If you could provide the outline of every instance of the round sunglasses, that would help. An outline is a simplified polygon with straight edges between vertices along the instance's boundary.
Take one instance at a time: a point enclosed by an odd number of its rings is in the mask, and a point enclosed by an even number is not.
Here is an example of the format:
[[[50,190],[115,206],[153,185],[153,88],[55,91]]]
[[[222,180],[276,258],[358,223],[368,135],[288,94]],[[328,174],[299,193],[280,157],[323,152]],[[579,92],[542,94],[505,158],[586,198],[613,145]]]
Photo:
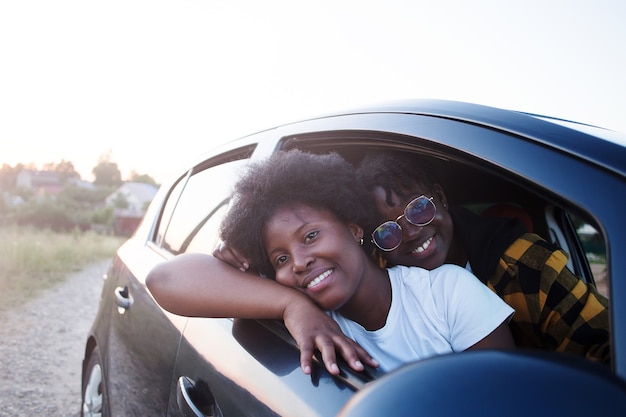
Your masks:
[[[395,221],[387,221],[378,226],[372,233],[372,242],[380,249],[384,251],[392,251],[399,247],[402,241],[402,229],[398,222],[403,216],[411,224],[417,226],[425,226],[432,222],[436,215],[436,207],[433,201],[434,196],[428,197],[421,195],[407,204],[403,214],[398,217]]]

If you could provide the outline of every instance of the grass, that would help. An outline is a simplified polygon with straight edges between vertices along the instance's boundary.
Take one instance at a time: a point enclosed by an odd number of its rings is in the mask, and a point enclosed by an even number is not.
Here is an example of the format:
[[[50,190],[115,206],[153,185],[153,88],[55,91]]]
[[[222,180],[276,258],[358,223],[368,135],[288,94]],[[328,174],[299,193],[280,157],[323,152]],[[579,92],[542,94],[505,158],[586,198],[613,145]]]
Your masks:
[[[71,273],[80,270],[91,262],[111,258],[124,239],[119,237],[103,235],[92,232],[76,231],[72,233],[58,233],[48,230],[36,229],[31,227],[5,226],[0,228],[0,311],[9,309],[34,297],[43,291],[56,285],[61,282]]]

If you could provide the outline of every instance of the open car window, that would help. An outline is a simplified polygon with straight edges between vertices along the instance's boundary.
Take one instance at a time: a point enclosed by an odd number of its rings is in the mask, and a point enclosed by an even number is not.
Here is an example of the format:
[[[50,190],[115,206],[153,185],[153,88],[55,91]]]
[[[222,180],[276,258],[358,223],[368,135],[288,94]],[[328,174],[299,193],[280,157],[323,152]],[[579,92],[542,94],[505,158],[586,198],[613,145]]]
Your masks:
[[[598,290],[603,295],[608,297],[606,255],[606,246],[604,237],[595,227],[577,216],[572,215],[572,221],[576,229],[576,233],[582,247]]]
[[[603,279],[603,266],[604,240],[599,231],[589,235],[592,215],[566,204],[560,205],[561,201],[555,201],[550,193],[517,173],[509,172],[500,166],[489,163],[473,155],[432,147],[413,138],[408,139],[404,136],[371,132],[322,132],[318,134],[300,135],[295,138],[284,137],[282,149],[296,148],[315,153],[337,152],[356,166],[366,153],[387,149],[402,150],[414,154],[417,160],[426,160],[434,168],[451,204],[463,206],[478,214],[516,217],[523,221],[529,231],[537,234],[564,250],[569,256],[569,268],[588,282]],[[606,284],[601,285],[606,296]],[[379,140],[371,140],[373,136]],[[575,217],[572,212],[578,213]]]

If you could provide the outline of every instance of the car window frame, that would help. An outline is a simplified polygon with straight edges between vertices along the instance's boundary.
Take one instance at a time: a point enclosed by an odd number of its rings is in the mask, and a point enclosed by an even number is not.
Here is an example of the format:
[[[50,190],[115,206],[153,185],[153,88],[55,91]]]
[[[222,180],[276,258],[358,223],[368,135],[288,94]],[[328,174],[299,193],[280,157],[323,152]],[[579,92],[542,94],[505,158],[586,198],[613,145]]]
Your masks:
[[[290,135],[283,138],[281,142],[281,149],[286,150],[295,148],[315,152],[325,152],[342,147],[347,148],[351,147],[358,148],[361,152],[364,148],[403,150],[420,153],[433,158],[447,159],[456,163],[469,166],[478,166],[489,175],[505,177],[507,181],[520,187],[529,187],[529,193],[535,194],[538,199],[542,199],[550,208],[550,213],[545,213],[545,231],[539,235],[562,249],[569,254],[568,265],[573,272],[582,277],[585,282],[595,283],[595,278],[591,270],[589,262],[575,229],[568,215],[568,210],[560,206],[550,197],[552,193],[537,183],[533,183],[500,165],[459,149],[455,149],[453,153],[446,153],[439,150],[435,147],[429,148],[425,144],[429,140],[373,131],[369,132],[365,131],[354,132],[346,131],[324,131],[302,134]],[[580,217],[591,222],[591,214],[581,213]],[[420,140],[424,140],[424,143],[406,143]],[[554,233],[554,227],[558,227],[558,233]],[[338,151],[343,155],[346,151]]]
[[[603,239],[605,249],[606,293],[609,299],[612,353],[620,352],[626,348],[626,328],[623,324],[626,316],[626,305],[621,294],[626,294],[626,259],[620,252],[626,245],[626,218],[615,207],[613,196],[626,194],[626,181],[619,165],[604,164],[593,157],[585,158],[583,153],[569,153],[559,146],[560,141],[579,141],[587,139],[563,127],[547,126],[551,138],[556,135],[558,140],[552,144],[543,140],[538,126],[528,130],[534,136],[525,136],[514,125],[508,130],[506,124],[484,124],[436,115],[428,115],[394,111],[355,113],[311,120],[281,129],[282,148],[296,147],[307,135],[320,138],[330,132],[343,132],[355,137],[361,132],[389,132],[407,139],[388,143],[389,147],[400,149],[422,149],[425,153],[436,156],[444,154],[453,159],[460,155],[478,156],[507,174],[521,175],[532,189],[540,190],[548,201],[569,211],[588,215]],[[626,361],[616,361],[612,367],[617,374],[626,379]],[[611,193],[598,192],[598,185]],[[575,173],[575,182],[568,173]],[[367,146],[372,142],[364,141],[362,145]],[[602,139],[588,138],[598,141]]]
[[[247,164],[253,154],[256,147],[256,143],[250,143],[209,157],[196,164],[170,186],[159,211],[158,219],[155,225],[153,233],[150,240],[150,244],[157,250],[169,257],[176,256],[178,253],[169,249],[164,246],[168,232],[173,218],[179,215],[179,204],[183,195],[188,196],[185,193],[193,176],[200,175],[207,170],[234,161],[243,161],[243,164]],[[212,215],[216,211],[231,197],[229,192],[217,203],[210,207],[206,207],[206,215],[202,218],[205,223]],[[196,229],[202,225],[197,225],[192,232],[198,233]],[[236,181],[233,177],[231,186]],[[161,230],[163,233],[161,237]]]

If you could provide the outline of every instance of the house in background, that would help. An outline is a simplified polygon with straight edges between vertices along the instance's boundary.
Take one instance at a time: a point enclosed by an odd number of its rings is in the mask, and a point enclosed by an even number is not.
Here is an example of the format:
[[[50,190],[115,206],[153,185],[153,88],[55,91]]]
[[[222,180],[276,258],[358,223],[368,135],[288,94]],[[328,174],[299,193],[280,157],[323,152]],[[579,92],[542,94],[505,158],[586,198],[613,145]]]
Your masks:
[[[49,196],[59,194],[67,184],[72,184],[78,187],[86,189],[94,189],[93,183],[81,180],[79,176],[67,178],[64,183],[63,177],[59,172],[53,171],[43,171],[31,169],[23,169],[17,174],[16,181],[16,186],[24,189],[33,190],[34,194],[38,196]]]
[[[123,200],[128,204],[125,208],[131,211],[143,212],[154,197],[159,188],[151,184],[135,182],[125,182],[115,191],[105,198],[105,204],[108,206],[115,206],[117,201]]]
[[[18,174],[16,180],[16,186],[26,189],[33,190],[36,195],[55,195],[61,192],[63,188],[63,185],[61,177],[58,172],[50,171],[41,171],[29,169],[23,169]]]
[[[114,212],[114,223],[113,227],[115,235],[129,236],[133,233],[141,221],[145,213],[147,207],[154,197],[158,190],[158,187],[151,184],[132,182],[127,182],[122,185],[105,199],[105,206],[115,207]],[[124,208],[118,206],[120,201],[124,203]]]

